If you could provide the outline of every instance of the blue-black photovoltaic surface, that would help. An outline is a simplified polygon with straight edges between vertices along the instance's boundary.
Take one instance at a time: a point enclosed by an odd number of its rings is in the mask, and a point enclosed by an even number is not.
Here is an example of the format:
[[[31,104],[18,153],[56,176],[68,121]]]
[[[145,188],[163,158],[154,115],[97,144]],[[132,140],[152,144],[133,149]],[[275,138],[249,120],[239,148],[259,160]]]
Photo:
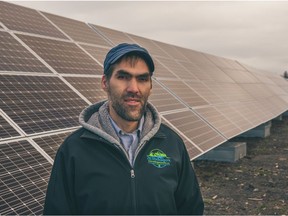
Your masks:
[[[9,143],[4,143],[0,144],[0,189],[1,193],[0,198],[0,207],[1,215],[29,215],[34,214],[38,215],[42,213],[46,189],[51,169],[51,164],[29,143],[25,140],[21,141],[17,141]]]
[[[106,94],[101,87],[101,80],[105,55],[112,46],[122,42],[136,43],[148,49],[154,60],[156,69],[152,79],[152,94],[149,99],[160,112],[162,122],[175,130],[183,140],[192,160],[234,137],[274,118],[288,110],[288,92],[287,81],[275,74],[259,70],[230,59],[204,53],[104,27],[96,24],[86,23],[56,15],[19,6],[6,2],[0,2],[0,159],[0,215],[15,215],[42,214],[45,193],[53,161],[58,148],[67,136],[79,127],[78,118],[80,112],[89,105],[106,98]]]

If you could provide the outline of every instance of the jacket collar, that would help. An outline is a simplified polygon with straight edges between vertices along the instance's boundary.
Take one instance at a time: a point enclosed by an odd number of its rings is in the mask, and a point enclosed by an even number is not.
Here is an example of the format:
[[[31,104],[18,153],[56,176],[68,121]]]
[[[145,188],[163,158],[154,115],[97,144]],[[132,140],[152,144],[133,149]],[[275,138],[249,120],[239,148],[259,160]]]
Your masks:
[[[79,121],[82,126],[93,134],[99,136],[104,139],[108,142],[120,145],[120,141],[110,121],[108,112],[107,107],[108,106],[107,101],[102,101],[92,105],[88,107],[82,111],[79,117]],[[147,109],[145,115],[145,119],[139,145],[143,142],[144,143],[148,141],[158,133],[161,123],[161,119],[159,114],[155,107],[149,102],[147,104]],[[91,138],[91,135],[88,136]]]
[[[103,142],[110,143],[102,137],[86,129],[85,129],[83,133],[80,137],[83,138],[97,140]],[[165,132],[164,134],[162,131],[158,130],[154,136],[153,138],[164,139],[166,138]]]

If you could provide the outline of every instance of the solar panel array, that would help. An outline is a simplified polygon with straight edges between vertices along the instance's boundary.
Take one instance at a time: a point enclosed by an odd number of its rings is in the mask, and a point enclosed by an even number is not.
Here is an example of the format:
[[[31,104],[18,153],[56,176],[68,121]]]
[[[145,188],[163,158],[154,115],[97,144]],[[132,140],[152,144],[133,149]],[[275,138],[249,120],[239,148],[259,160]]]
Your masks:
[[[123,42],[136,43],[148,49],[155,60],[156,70],[153,79],[153,91],[150,100],[158,109],[165,124],[169,125],[183,138],[191,159],[195,158],[236,136],[276,117],[288,110],[288,82],[277,75],[256,69],[236,61],[176,46],[96,25],[86,23],[4,2],[0,2],[0,123],[0,214],[41,214],[47,184],[54,157],[59,146],[70,133],[79,127],[78,116],[83,108],[107,97],[100,85],[104,58],[108,50],[116,44]]]

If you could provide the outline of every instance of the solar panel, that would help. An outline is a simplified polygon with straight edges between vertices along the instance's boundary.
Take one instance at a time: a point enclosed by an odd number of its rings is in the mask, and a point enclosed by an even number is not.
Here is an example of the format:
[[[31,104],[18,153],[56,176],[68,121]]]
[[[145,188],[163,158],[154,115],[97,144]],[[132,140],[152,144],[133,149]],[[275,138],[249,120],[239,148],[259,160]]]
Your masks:
[[[207,82],[203,82],[210,90],[210,91],[214,92],[214,94],[218,95],[225,103],[232,102],[251,101],[255,100],[252,96],[239,85],[235,83]]]
[[[152,85],[153,86],[152,91],[153,93],[150,95],[149,100],[158,110],[160,112],[162,112],[174,110],[186,108],[186,106],[178,100],[160,85],[155,81],[154,81]]]
[[[262,84],[240,84],[241,87],[246,91],[253,97],[256,99],[259,99],[269,97],[273,95],[274,95],[272,91],[269,88],[268,89],[266,85]]]
[[[262,109],[267,109],[273,115],[270,115],[270,118],[273,118],[286,111],[287,111],[287,103],[282,97],[278,97],[272,96],[271,97],[261,100],[260,104]],[[268,115],[267,117],[269,117]],[[285,99],[285,96],[284,97]]]
[[[288,96],[284,95],[281,95],[280,98],[284,101],[285,101],[287,105],[288,103]]]
[[[83,51],[73,43],[43,38],[17,34],[18,37],[23,41],[35,52],[56,71],[59,73],[70,74],[91,74],[98,75],[102,74],[102,67],[95,61],[90,57]]]
[[[184,143],[184,145],[185,145],[190,158],[193,159],[200,155],[202,152],[202,150],[195,144],[190,140],[185,137],[182,133],[178,133],[178,134],[182,139]],[[163,118],[162,119],[162,123],[166,125],[175,130],[174,126],[167,121]],[[176,132],[177,134],[177,129]]]
[[[269,90],[273,92],[273,94],[278,95],[286,95],[286,93],[285,89],[281,88],[282,86],[281,87],[276,85],[266,85],[266,88],[267,86]],[[288,82],[287,85],[288,87]]]
[[[280,85],[287,86],[287,80],[283,79],[280,75],[276,76],[277,75],[269,75],[269,77],[275,84]]]
[[[223,100],[216,94],[208,88],[205,84],[201,82],[185,81],[183,82],[185,83],[202,97],[206,101],[210,104],[215,104],[224,103],[225,101]]]
[[[9,34],[10,33],[0,31],[0,60],[1,58],[0,65],[0,70],[3,71],[9,71],[30,72],[34,72],[53,73],[45,66],[34,56],[23,46],[14,38]]]
[[[178,77],[172,72],[174,71],[171,71],[161,64],[161,59],[163,58],[158,58],[154,57],[154,59],[155,71],[153,76],[161,78],[164,77],[166,79],[175,79]]]
[[[220,69],[223,71],[237,83],[257,83],[258,81],[255,76],[254,76],[250,73],[249,72],[244,70],[230,69]]]
[[[42,16],[35,10],[19,6],[2,1],[0,3],[0,14],[1,21],[8,29],[36,34],[59,38],[66,39],[66,36],[64,35],[56,28],[51,24]]]
[[[170,44],[162,43],[164,42],[158,42],[157,40],[157,45],[168,54],[169,54],[169,57],[170,55],[172,59],[174,59],[182,61],[189,61],[188,57],[187,59],[186,57],[182,52],[177,49],[177,47]]]
[[[36,138],[33,139],[33,141],[39,145],[52,159],[54,159],[58,149],[60,146],[64,141],[64,139],[72,132],[65,132],[63,133],[56,134],[50,135],[47,136],[47,135]]]
[[[238,106],[238,103],[232,104],[223,103],[221,104],[216,104],[215,107],[217,110],[229,120],[235,124],[239,128],[243,131],[245,131],[252,128],[253,126],[253,124],[243,115],[239,112],[237,110],[235,107]]]
[[[188,86],[182,81],[178,80],[173,81],[167,80],[161,80],[160,82],[164,84],[167,87],[184,102],[191,107],[208,105],[208,102],[206,101],[198,94],[192,89]]]
[[[116,45],[122,43],[135,43],[126,33],[119,31],[114,30],[112,29],[97,25],[89,24],[98,32],[99,32],[107,38],[112,44]]]
[[[75,41],[80,42],[88,43],[106,46],[110,46],[110,44],[100,35],[89,27],[86,23],[71,19],[60,16],[55,15],[43,12],[41,13],[45,15],[45,16],[55,24],[70,37]]]
[[[152,40],[139,36],[131,34],[127,34],[129,37],[133,39],[133,41],[134,41],[147,49],[151,54],[156,56],[169,58],[170,56],[157,46],[157,42],[155,42]]]
[[[16,141],[8,143],[8,142],[0,144],[0,189],[1,193],[0,200],[0,215],[29,215],[34,214],[38,215],[42,214],[43,207],[47,183],[50,175],[51,165],[27,140],[23,140],[21,141]]]
[[[20,134],[6,121],[2,115],[0,115],[0,140],[7,138],[20,136]]]
[[[248,120],[248,121],[252,123],[252,125],[257,126],[265,122],[265,120],[263,122],[263,117],[265,118],[264,113],[257,109],[257,106],[254,104],[257,104],[257,102],[251,101],[250,102],[240,103],[237,104],[237,106],[235,106],[235,109],[242,115],[240,116],[245,116]]]
[[[256,76],[256,79],[260,82],[268,84],[274,84],[274,82],[270,79],[268,77],[265,72],[261,71],[258,69],[253,68],[253,67],[242,64],[255,78]]]
[[[110,49],[111,48],[95,47],[95,46],[81,45],[83,44],[79,45],[83,48],[93,57],[102,65],[103,65],[104,61],[105,58],[107,53]]]
[[[188,111],[181,111],[176,113],[164,114],[163,117],[165,119],[172,124],[177,132],[182,134],[194,143],[204,152],[216,146],[217,145],[226,141],[226,139],[214,129],[210,126],[193,112],[190,110],[186,110]]]
[[[182,62],[180,63],[186,70],[190,71],[192,79],[194,78],[192,77],[196,77],[196,79],[204,81],[202,80],[213,80],[213,76],[212,78],[209,74],[202,70],[201,66],[197,64],[190,62]]]
[[[217,56],[205,53],[205,56],[218,67],[222,69],[232,69],[241,70],[246,69],[244,68],[239,64],[236,61],[229,59]]]
[[[87,77],[65,77],[66,80],[76,89],[85,97],[92,103],[99,102],[99,101],[107,98],[107,94],[106,93],[101,87],[101,78]]]
[[[206,107],[196,108],[195,111],[196,112],[201,116],[218,131],[222,134],[228,139],[232,138],[232,137],[236,136],[241,133],[241,129],[235,124],[233,123],[222,114],[213,107],[209,106],[211,107]]]
[[[175,60],[172,59],[158,58],[157,59],[161,64],[167,68],[166,70],[172,71],[178,78],[186,80],[199,80],[194,75],[189,72],[189,70],[188,70],[180,64]]]
[[[203,65],[214,65],[204,54],[204,53],[197,51],[189,49],[182,47],[177,47],[177,48],[185,57],[189,59],[189,61],[200,66]]]
[[[209,76],[215,81],[220,82],[225,82],[234,83],[233,79],[232,79],[227,75],[220,69],[216,66],[215,65],[211,65],[207,64],[208,65],[203,65],[199,66],[202,72],[204,72]]]
[[[28,134],[31,134],[40,132],[72,127],[74,126],[78,126],[78,116],[81,111],[87,104],[74,92],[57,77],[37,76],[24,76],[0,75],[0,88],[1,90],[0,95],[1,101],[0,108],[23,130]]]

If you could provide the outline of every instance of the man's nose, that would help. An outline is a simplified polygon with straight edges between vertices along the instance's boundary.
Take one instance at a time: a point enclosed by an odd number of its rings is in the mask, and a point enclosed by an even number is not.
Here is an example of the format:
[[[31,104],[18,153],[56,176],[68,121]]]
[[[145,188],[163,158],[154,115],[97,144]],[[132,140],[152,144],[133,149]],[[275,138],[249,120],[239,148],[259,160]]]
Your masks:
[[[133,78],[134,79],[129,80],[127,90],[129,92],[137,93],[139,91],[138,84],[137,80]]]

